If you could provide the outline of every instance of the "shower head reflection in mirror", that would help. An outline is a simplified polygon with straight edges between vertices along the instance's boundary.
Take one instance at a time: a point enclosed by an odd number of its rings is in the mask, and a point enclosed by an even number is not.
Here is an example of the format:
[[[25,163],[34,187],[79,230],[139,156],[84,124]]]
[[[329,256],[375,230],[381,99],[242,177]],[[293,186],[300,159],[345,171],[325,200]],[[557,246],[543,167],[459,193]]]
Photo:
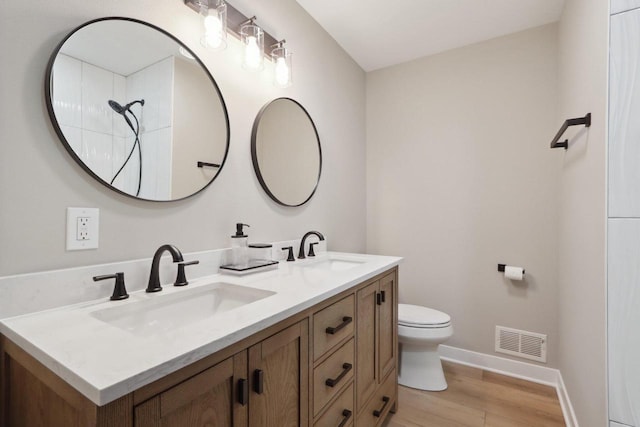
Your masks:
[[[144,106],[144,99],[136,100],[125,105],[124,107],[117,102],[113,100],[108,101],[109,106],[117,113],[123,116],[124,119],[134,134],[135,139],[130,151],[126,159],[110,181],[111,186],[128,163],[137,145],[139,155],[138,172],[138,184],[136,196],[139,196],[141,187],[142,177],[142,153],[139,136],[140,125],[137,117],[130,108],[134,105],[138,103],[142,106]],[[135,127],[127,116],[127,112],[131,114],[136,123]]]

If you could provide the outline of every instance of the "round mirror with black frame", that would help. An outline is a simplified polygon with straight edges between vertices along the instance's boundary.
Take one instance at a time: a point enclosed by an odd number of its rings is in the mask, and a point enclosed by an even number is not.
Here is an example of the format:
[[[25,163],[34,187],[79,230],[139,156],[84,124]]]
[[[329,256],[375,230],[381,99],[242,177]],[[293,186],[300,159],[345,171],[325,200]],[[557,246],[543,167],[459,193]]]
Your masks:
[[[298,102],[289,98],[277,98],[264,106],[258,114],[253,126],[251,148],[253,165],[259,182],[269,197],[279,204],[293,207],[300,206],[309,201],[317,189],[322,167],[322,155],[320,142],[317,130],[313,121],[306,109]]]
[[[65,148],[82,168],[101,183],[119,193],[139,199],[153,201],[172,201],[184,199],[201,191],[213,182],[225,163],[230,141],[228,113],[221,93],[215,81],[200,59],[176,37],[150,23],[130,18],[110,17],[89,21],[70,32],[54,51],[47,67],[45,82],[45,97],[51,121]]]

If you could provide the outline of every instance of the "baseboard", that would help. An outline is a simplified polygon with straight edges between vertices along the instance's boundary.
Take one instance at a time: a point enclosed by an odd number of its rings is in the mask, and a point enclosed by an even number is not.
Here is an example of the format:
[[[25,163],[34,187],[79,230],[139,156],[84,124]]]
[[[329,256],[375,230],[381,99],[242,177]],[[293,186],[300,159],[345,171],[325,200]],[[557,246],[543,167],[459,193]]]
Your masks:
[[[558,383],[559,370],[546,367],[487,354],[475,352],[445,345],[439,345],[439,353],[442,358],[457,363],[475,367],[505,375],[522,379],[533,382],[556,387]]]
[[[554,387],[556,389],[567,427],[579,427],[578,423],[565,386],[560,371],[555,369],[487,354],[472,351],[444,345],[439,345],[439,352],[441,359],[452,362],[482,369],[500,374]]]
[[[562,410],[565,421],[566,427],[579,427],[576,415],[570,401],[567,389],[566,388],[560,371],[558,371],[558,376],[556,389]]]

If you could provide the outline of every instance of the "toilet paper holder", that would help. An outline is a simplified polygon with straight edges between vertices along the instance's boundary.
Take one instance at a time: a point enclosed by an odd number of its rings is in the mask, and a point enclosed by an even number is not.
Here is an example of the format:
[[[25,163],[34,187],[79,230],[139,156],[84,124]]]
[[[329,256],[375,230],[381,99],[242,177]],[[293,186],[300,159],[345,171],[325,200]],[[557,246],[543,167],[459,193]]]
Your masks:
[[[498,264],[498,266],[497,270],[500,272],[505,272],[505,270],[506,264]],[[522,270],[523,276],[525,273],[525,269]]]

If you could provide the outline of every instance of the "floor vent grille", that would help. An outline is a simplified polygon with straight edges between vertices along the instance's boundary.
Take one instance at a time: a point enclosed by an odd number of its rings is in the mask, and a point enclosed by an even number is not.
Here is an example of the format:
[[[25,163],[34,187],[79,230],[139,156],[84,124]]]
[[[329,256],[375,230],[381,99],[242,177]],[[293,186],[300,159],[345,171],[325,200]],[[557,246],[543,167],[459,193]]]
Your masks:
[[[496,326],[495,335],[495,351],[501,353],[546,363],[547,353],[547,335],[498,326]]]

